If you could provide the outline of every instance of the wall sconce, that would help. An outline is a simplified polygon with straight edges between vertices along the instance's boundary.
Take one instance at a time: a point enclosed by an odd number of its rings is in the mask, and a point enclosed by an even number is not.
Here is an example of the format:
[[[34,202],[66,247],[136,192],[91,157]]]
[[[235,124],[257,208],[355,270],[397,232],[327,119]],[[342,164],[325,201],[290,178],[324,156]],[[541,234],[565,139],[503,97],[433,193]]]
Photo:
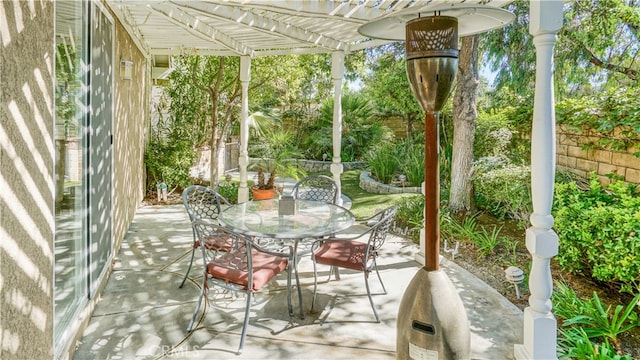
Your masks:
[[[133,62],[129,60],[120,60],[120,78],[124,80],[131,80],[132,78],[132,68]]]

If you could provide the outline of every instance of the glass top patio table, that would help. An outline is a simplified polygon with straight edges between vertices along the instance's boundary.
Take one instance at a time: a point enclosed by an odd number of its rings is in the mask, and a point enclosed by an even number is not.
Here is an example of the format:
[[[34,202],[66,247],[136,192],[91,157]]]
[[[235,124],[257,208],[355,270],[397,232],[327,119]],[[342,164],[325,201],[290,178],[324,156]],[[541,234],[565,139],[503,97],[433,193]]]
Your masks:
[[[220,213],[218,220],[222,225],[231,228],[237,232],[253,236],[288,239],[317,238],[347,229],[354,223],[355,217],[350,211],[338,205],[317,201],[296,199],[297,213],[293,215],[279,215],[279,199],[269,199],[271,200],[250,201],[231,206]]]

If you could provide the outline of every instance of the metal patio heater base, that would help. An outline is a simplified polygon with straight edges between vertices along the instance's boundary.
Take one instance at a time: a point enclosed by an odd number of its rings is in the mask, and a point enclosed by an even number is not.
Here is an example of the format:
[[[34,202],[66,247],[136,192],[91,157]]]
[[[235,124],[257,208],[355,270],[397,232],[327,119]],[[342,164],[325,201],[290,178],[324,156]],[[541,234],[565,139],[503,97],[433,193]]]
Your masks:
[[[469,326],[464,306],[453,284],[443,270],[431,271],[421,268],[416,274],[408,286],[403,296],[398,313],[397,359],[445,359],[466,360],[470,359],[470,335]]]

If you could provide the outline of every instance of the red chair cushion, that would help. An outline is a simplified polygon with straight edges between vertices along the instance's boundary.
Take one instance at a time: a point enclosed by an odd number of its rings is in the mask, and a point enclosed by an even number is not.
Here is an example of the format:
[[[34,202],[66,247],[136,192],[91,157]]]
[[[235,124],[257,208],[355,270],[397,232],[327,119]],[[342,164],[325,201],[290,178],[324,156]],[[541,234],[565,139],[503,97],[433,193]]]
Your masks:
[[[263,253],[262,252],[252,251],[253,267],[253,290],[258,291],[274,277],[285,269],[288,264],[288,259],[286,258]],[[234,269],[213,263],[207,264],[207,273],[212,276],[227,282],[243,285],[246,290],[248,287],[248,272],[244,269]],[[234,256],[231,251],[228,256]]]
[[[367,244],[359,241],[349,240],[337,240],[333,241],[325,241],[315,252],[315,261],[320,264],[334,266],[351,269],[358,271],[364,271],[365,267],[363,263]]]

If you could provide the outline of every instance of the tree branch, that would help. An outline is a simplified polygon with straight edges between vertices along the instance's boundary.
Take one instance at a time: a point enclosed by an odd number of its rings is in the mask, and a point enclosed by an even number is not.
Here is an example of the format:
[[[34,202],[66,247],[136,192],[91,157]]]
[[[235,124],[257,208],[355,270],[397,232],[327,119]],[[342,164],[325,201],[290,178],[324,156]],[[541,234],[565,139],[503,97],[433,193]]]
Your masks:
[[[610,63],[606,63],[602,60],[598,58],[595,54],[588,49],[589,48],[584,47],[584,49],[590,56],[589,61],[593,64],[601,68],[605,69],[609,71],[620,73],[624,75],[633,80],[639,80],[639,73],[637,70],[625,67]]]

